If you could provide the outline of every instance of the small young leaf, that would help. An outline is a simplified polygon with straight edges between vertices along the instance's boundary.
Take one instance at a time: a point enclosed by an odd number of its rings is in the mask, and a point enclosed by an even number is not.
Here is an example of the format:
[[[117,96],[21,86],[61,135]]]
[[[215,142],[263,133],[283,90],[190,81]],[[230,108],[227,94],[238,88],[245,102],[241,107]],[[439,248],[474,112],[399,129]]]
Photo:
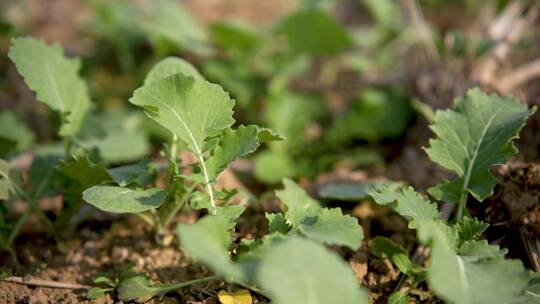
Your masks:
[[[407,293],[399,291],[395,291],[397,292],[392,293],[388,299],[388,304],[408,304],[409,302],[409,297]]]
[[[354,250],[358,249],[363,236],[362,230],[356,219],[347,215],[343,215],[339,208],[329,209],[320,207],[319,203],[310,197],[304,190],[289,179],[284,179],[283,182],[285,186],[284,190],[276,191],[277,197],[281,200],[285,207],[285,217],[290,223],[294,229],[309,238],[329,245],[341,245],[346,246]]]
[[[108,289],[97,287],[93,287],[89,289],[86,294],[86,297],[91,300],[95,300],[103,296],[108,290]]]
[[[437,205],[422,197],[411,187],[403,188],[395,191],[386,186],[383,186],[369,191],[370,196],[375,200],[375,202],[381,205],[385,205],[390,204],[393,209],[405,218],[409,220],[409,228],[418,228],[420,222],[430,220],[438,219],[439,215]]]
[[[107,170],[108,174],[110,175],[114,182],[123,187],[135,182],[140,185],[144,185],[144,177],[149,175],[148,170],[149,172],[152,162],[148,159],[143,159],[143,160],[135,164],[118,167]]]
[[[177,234],[183,249],[187,251],[193,258],[202,262],[209,266],[215,272],[228,280],[235,281],[244,281],[244,276],[240,267],[233,263],[230,258],[228,252],[231,243],[231,239],[228,220],[221,216],[206,216],[193,225],[180,224],[177,229]]]
[[[254,152],[259,147],[258,134],[258,129],[255,125],[245,126],[242,125],[235,129],[226,130],[221,138],[220,144],[214,148],[212,156],[207,160],[207,168],[210,180],[215,180],[222,171],[234,160],[240,157]]]
[[[220,134],[234,123],[234,119],[232,118],[234,101],[230,99],[227,93],[219,86],[203,80],[197,80],[191,76],[185,76],[181,74],[176,74],[150,83],[136,90],[130,102],[144,109],[147,115],[184,141],[192,151],[200,155],[204,152],[205,141],[209,138]]]
[[[140,213],[151,209],[158,208],[164,201],[168,192],[155,188],[144,190],[135,190],[127,188],[114,186],[93,186],[83,192],[83,198],[87,203],[91,204],[101,210],[116,213]]]
[[[110,181],[110,177],[104,165],[102,164],[95,164],[89,159],[87,155],[75,155],[67,161],[61,160],[58,166],[58,170],[66,176],[74,180],[78,181],[83,188],[87,188],[95,185],[101,183],[105,182]]]
[[[145,86],[146,85],[153,82],[170,76],[179,73],[185,76],[192,76],[198,80],[203,80],[204,78],[199,72],[192,64],[185,60],[177,57],[167,57],[156,64],[148,73],[144,81]]]
[[[268,222],[268,229],[270,234],[276,232],[280,233],[285,234],[288,232],[290,228],[286,220],[281,213],[265,213],[265,217],[267,218]]]
[[[522,104],[515,97],[501,97],[495,94],[487,95],[476,88],[468,91],[464,98],[456,100],[452,109],[437,111],[434,122],[430,127],[438,137],[430,140],[430,146],[426,151],[431,160],[448,169],[455,172],[459,178],[451,182],[445,181],[429,192],[438,199],[444,198],[449,201],[456,201],[451,198],[458,197],[460,192],[469,191],[479,202],[492,194],[496,181],[489,171],[492,166],[506,163],[517,151],[512,142],[517,137],[527,118],[535,112],[536,108],[528,109],[526,104]],[[445,193],[451,191],[451,195]]]
[[[39,40],[32,38],[14,38],[8,55],[14,63],[17,69],[31,89],[36,92],[37,99],[46,104],[52,109],[59,112],[66,117],[65,121],[61,128],[60,133],[63,136],[71,136],[76,134],[81,124],[86,113],[90,108],[91,103],[88,94],[86,85],[78,74],[81,64],[78,59],[69,59],[64,56],[62,48],[57,44],[50,46]]]
[[[163,293],[161,289],[150,279],[143,274],[129,277],[121,281],[118,287],[119,299],[123,301],[129,301],[138,300],[142,302],[145,302],[153,297],[161,295]]]
[[[297,238],[291,238],[286,240],[272,244],[264,253],[257,274],[257,280],[262,288],[269,292],[273,303],[280,304],[345,303],[367,303],[367,295],[358,285],[356,278],[351,270],[337,255],[318,244],[308,240]]]
[[[479,219],[468,217],[470,216],[464,216],[456,222],[455,226],[458,232],[458,235],[460,242],[473,241],[477,239],[488,227],[489,225],[478,220]]]

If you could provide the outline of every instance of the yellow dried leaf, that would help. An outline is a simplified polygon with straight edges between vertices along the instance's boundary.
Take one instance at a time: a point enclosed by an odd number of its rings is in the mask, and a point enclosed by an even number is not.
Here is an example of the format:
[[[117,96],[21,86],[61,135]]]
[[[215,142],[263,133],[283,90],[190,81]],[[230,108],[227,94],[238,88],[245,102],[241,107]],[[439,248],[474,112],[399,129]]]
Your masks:
[[[235,292],[231,293],[224,291],[226,290],[221,290],[218,294],[218,298],[221,304],[252,304],[252,299],[251,295],[249,291],[244,289],[242,289]]]

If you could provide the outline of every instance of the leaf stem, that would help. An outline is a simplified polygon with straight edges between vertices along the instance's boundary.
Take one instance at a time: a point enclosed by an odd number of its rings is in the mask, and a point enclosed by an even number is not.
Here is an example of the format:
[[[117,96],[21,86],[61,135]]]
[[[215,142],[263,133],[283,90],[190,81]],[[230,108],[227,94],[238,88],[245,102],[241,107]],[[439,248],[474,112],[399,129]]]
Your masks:
[[[192,285],[219,279],[219,276],[208,276],[210,277],[205,277],[188,281],[183,282],[175,284],[161,286],[159,287],[160,291],[165,292],[178,289]]]
[[[457,216],[457,220],[461,219],[465,214],[466,204],[468,195],[468,191],[465,189],[466,190],[462,190],[459,201],[459,203],[456,218]]]
[[[213,214],[216,214],[216,204],[215,202],[213,188],[211,184],[206,166],[202,154],[198,153],[200,154],[197,154],[198,160],[202,171],[205,184],[205,188],[210,198],[210,203],[212,207],[213,208],[209,211]]]
[[[152,227],[154,227],[156,224],[154,220],[150,217],[147,215],[143,213],[137,213],[136,215]]]

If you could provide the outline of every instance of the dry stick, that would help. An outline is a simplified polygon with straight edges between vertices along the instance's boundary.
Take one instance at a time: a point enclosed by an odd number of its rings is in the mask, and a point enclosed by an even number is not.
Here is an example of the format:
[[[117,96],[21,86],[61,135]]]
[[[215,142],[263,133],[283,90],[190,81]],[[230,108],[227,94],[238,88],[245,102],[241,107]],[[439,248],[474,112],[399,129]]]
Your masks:
[[[76,290],[81,289],[89,289],[92,287],[85,285],[73,284],[46,280],[38,279],[32,279],[26,280],[21,277],[17,276],[11,276],[6,278],[1,279],[1,281],[12,283],[34,286],[50,288],[72,289]]]
[[[540,240],[536,238],[531,236],[529,232],[527,232],[525,228],[521,226],[520,231],[520,235],[532,265],[533,270],[539,273],[540,269]]]
[[[402,0],[402,6],[406,9],[412,25],[424,43],[430,56],[434,59],[438,59],[439,55],[431,32],[429,26],[419,5],[417,0]]]
[[[530,80],[540,76],[540,57],[530,62],[519,67],[508,75],[504,76],[495,82],[495,86],[500,92],[507,93],[511,91],[524,84]]]
[[[513,45],[516,44],[523,33],[533,23],[537,16],[540,8],[540,3],[537,3],[528,8],[526,7],[522,9],[522,13],[523,17],[519,18],[513,18],[513,22],[505,21],[510,29],[506,31],[504,36],[500,40],[487,59],[474,69],[473,73],[473,78],[484,84],[492,84],[497,77],[495,73],[500,63],[504,61],[509,55]],[[510,13],[503,12],[499,18],[494,23],[502,22],[499,19],[504,18]],[[506,10],[511,10],[516,9],[512,6],[507,6]]]

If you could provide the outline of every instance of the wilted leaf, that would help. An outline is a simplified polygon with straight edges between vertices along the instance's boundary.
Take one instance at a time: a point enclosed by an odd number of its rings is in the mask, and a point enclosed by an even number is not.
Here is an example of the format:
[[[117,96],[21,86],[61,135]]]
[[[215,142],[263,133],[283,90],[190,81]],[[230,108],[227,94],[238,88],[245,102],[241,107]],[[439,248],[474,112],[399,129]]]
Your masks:
[[[250,293],[249,290],[242,289],[235,292],[228,292],[223,290],[219,291],[218,296],[218,298],[221,304],[252,304],[252,298]]]

